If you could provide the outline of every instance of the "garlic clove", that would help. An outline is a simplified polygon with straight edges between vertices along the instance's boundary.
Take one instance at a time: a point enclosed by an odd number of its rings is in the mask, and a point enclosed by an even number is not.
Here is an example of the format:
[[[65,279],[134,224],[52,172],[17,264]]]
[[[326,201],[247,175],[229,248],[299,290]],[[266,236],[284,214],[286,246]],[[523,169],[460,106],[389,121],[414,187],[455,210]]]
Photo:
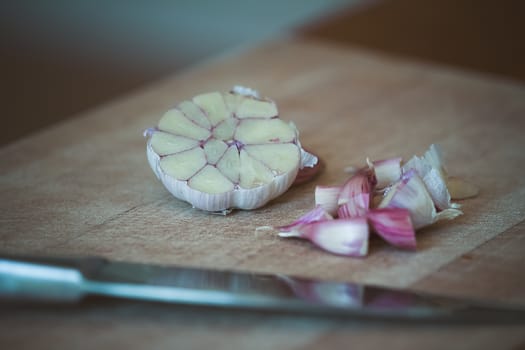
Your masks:
[[[314,195],[315,199],[315,205],[321,207],[328,213],[333,216],[333,215],[337,214],[339,193],[341,192],[341,186],[316,186]]]
[[[214,138],[221,140],[230,140],[233,138],[236,128],[238,124],[238,120],[233,118],[229,118],[229,119],[224,120],[214,127],[212,133]]]
[[[236,146],[234,144],[228,148],[220,159],[217,163],[217,168],[233,183],[238,183],[240,175],[239,173],[240,165],[240,157],[239,152]]]
[[[244,188],[253,188],[271,182],[273,178],[272,170],[260,161],[249,155],[243,148],[240,152],[240,186]]]
[[[233,183],[216,168],[210,165],[206,165],[193,176],[191,178],[188,182],[188,185],[195,190],[211,194],[215,194],[226,193],[232,191],[234,187]]]
[[[367,217],[376,233],[389,243],[400,248],[412,249],[416,249],[416,240],[415,231],[411,220],[410,213],[407,209],[401,208],[383,208],[381,209],[372,209],[367,213]]]
[[[365,171],[361,170],[349,178],[349,180],[342,186],[337,203],[339,205],[337,213],[339,218],[350,218],[364,215],[368,210],[370,206],[370,200],[372,191],[374,186],[369,173]]]
[[[210,135],[210,131],[207,129],[201,127],[189,120],[180,110],[176,109],[172,109],[165,113],[159,122],[158,127],[159,131],[164,131],[172,134],[182,136],[193,139],[198,140],[206,140]]]
[[[423,181],[434,203],[439,210],[450,208],[452,206],[451,199],[445,180],[442,176],[442,172],[425,159],[414,155],[403,167],[403,171],[407,172],[412,169],[416,171],[419,176]]]
[[[343,186],[315,186],[315,200],[316,208],[289,225],[278,227],[280,237],[295,237],[308,239],[320,247],[335,254],[358,256],[366,254],[367,246],[361,237],[368,237],[368,231],[362,220],[368,221],[375,232],[392,245],[407,249],[416,249],[415,230],[432,224],[440,220],[449,220],[463,214],[457,203],[450,203],[451,193],[453,198],[476,195],[478,191],[477,187],[456,178],[449,177],[443,165],[441,154],[438,146],[432,145],[423,157],[414,157],[401,168],[401,158],[395,158],[374,162],[367,159],[368,167],[361,168],[353,167],[349,170],[352,174]],[[380,191],[374,191],[377,185]]]
[[[368,249],[368,244],[369,228],[366,218],[353,218],[351,219],[345,219],[321,221],[305,225],[302,229],[302,233],[301,237],[306,238],[319,247],[334,254],[359,257],[366,256]]]
[[[301,237],[301,229],[307,224],[322,221],[331,220],[334,218],[321,206],[316,206],[316,207],[299,218],[290,224],[286,225],[280,226],[274,228],[279,231],[279,235],[282,237]]]
[[[198,125],[208,130],[211,126],[211,123],[204,113],[197,105],[190,101],[184,101],[177,106],[177,107],[187,118],[194,122]]]
[[[223,97],[219,92],[208,93],[199,95],[194,97],[193,101],[197,106],[201,108],[206,115],[212,126],[214,126],[218,124],[222,121],[227,119],[231,116],[231,112],[227,107]]]
[[[452,209],[460,207],[460,205],[455,203],[451,203],[451,199],[464,199],[476,196],[479,192],[479,188],[473,184],[467,182],[459,178],[449,176],[444,164],[441,148],[438,145],[432,144],[422,158],[415,156],[402,167],[405,171],[411,168],[415,169],[423,179],[436,205],[439,210]]]
[[[277,116],[278,114],[277,108],[274,102],[270,101],[265,101],[254,99],[245,98],[239,105],[236,110],[236,114],[238,118],[242,119],[247,118],[269,118]]]
[[[382,189],[399,180],[401,176],[401,165],[402,157],[397,157],[388,159],[376,161],[371,161],[367,158],[367,163],[370,168],[373,169],[377,181],[376,188],[378,189]]]
[[[279,143],[293,142],[297,136],[295,130],[288,124],[280,119],[245,119],[240,121],[235,133],[235,140],[244,144],[256,144]]]
[[[370,193],[360,193],[362,194],[357,194],[353,196],[350,200],[345,203],[340,205],[337,210],[338,218],[348,218],[357,217],[365,215],[368,211],[370,206]]]
[[[161,156],[178,153],[184,151],[192,149],[199,145],[199,141],[197,140],[164,132],[154,132],[151,137],[151,145],[153,149],[157,154]]]
[[[293,170],[295,166],[300,160],[300,152],[297,146],[291,143],[281,143],[277,144],[255,145],[246,145],[244,149],[251,157],[260,161],[264,164],[276,174],[281,174],[289,172]]]
[[[372,186],[367,175],[362,172],[358,172],[349,178],[342,188],[338,198],[338,204],[341,205],[346,203],[352,200],[355,196],[363,194],[371,194]]]
[[[232,91],[223,95],[224,100],[228,109],[235,115],[237,114],[237,108],[248,95],[242,93],[236,92],[232,90]]]
[[[204,144],[203,148],[206,158],[207,164],[215,165],[222,157],[228,148],[228,146],[225,142],[215,139],[210,139]]]
[[[449,208],[439,212],[436,211],[436,207],[423,181],[415,170],[412,169],[403,175],[402,179],[395,185],[389,191],[379,206],[381,208],[404,208],[409,211],[413,225],[416,230],[423,227],[430,225],[439,220],[444,219],[451,219],[463,213],[459,209]]]
[[[188,202],[197,208],[209,211],[229,212],[231,208],[252,209],[260,207],[287,190],[294,182],[300,169],[304,167],[314,167],[318,162],[314,155],[302,150],[295,125],[285,122],[278,118],[278,112],[274,102],[260,98],[249,89],[245,90],[248,95],[239,94],[234,88],[233,92],[223,94],[216,92],[198,95],[190,101],[182,102],[175,108],[168,111],[161,119],[157,128],[150,128],[144,134],[148,138],[147,151],[148,162],[155,174],[164,185],[175,197]]]
[[[202,148],[196,147],[195,148],[175,154],[163,157],[160,161],[160,167],[166,174],[175,178],[178,180],[187,180],[199,170],[205,166],[207,162],[205,154]]]
[[[390,191],[394,191],[387,195],[379,207],[382,208],[402,208],[407,209],[410,213],[411,219],[415,229],[418,229],[431,224],[435,221],[436,211],[434,204],[423,182],[414,169],[403,175],[403,179]]]

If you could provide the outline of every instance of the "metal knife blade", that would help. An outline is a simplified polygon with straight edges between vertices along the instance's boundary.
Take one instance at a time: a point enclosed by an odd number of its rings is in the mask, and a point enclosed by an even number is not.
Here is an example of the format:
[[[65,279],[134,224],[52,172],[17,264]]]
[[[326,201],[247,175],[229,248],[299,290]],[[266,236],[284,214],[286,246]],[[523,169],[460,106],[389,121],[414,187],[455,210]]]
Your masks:
[[[400,320],[429,320],[525,323],[525,306],[466,300],[366,285],[315,280],[282,275],[270,275],[228,271],[110,261],[100,258],[68,258],[0,257],[0,299],[7,300],[17,299],[62,302],[76,302],[88,295],[94,295],[162,302],[243,309],[265,310]]]

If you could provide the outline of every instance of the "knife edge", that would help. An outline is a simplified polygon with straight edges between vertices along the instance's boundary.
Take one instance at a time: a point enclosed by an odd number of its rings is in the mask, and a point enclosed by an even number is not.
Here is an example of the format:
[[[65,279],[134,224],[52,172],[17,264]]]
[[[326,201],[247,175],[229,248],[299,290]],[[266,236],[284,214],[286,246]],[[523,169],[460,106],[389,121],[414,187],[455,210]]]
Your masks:
[[[0,296],[15,298],[76,302],[88,295],[93,295],[194,305],[263,310],[277,310],[306,313],[409,320],[443,320],[504,321],[525,323],[525,306],[460,299],[402,290],[351,283],[329,282],[282,275],[269,275],[240,272],[110,261],[99,258],[80,258],[10,257],[0,259]],[[18,283],[18,289],[12,287]],[[17,275],[18,281],[13,280]]]

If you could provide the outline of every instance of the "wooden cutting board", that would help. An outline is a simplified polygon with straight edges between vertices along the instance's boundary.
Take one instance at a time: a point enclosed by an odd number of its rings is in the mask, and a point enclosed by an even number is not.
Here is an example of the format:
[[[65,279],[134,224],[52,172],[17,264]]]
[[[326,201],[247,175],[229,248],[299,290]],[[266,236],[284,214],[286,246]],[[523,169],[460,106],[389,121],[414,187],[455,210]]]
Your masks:
[[[436,292],[525,302],[523,240],[525,211],[525,87],[516,83],[392,58],[306,40],[293,39],[270,43],[256,49],[203,64],[10,145],[0,150],[1,183],[0,252],[9,253],[67,255],[101,255],[112,259],[277,273],[414,288]],[[327,168],[315,181],[295,187],[262,209],[219,216],[199,211],[172,197],[158,182],[147,164],[142,130],[156,124],[163,112],[174,104],[202,92],[227,90],[236,84],[252,87],[278,102],[281,118],[294,121],[301,133],[301,143],[324,159]],[[377,239],[372,241],[368,258],[360,259],[330,255],[303,241],[278,238],[273,232],[257,231],[257,226],[287,224],[313,207],[315,185],[339,185],[346,179],[345,166],[364,164],[366,157],[374,159],[422,154],[431,143],[441,144],[450,174],[469,180],[480,187],[480,196],[462,202],[464,215],[451,222],[440,223],[419,232],[417,252],[398,250]],[[227,334],[238,340],[241,348],[246,335],[234,335],[245,327],[263,342],[283,320],[247,318],[248,325],[238,325],[224,314],[228,326],[222,331],[204,332],[211,343]],[[101,308],[74,311],[74,341],[98,344],[93,340],[84,339],[82,330],[94,328],[91,317],[118,323],[119,318],[134,308],[130,305],[111,304],[108,316]],[[288,331],[301,334],[303,324],[313,338],[301,338],[311,346],[330,342],[333,322],[299,320],[299,327]],[[20,326],[33,319],[28,329],[41,329],[43,339],[51,340],[65,323],[64,315],[53,314],[56,322],[46,329],[40,316],[27,310],[15,318],[14,324]],[[116,329],[132,345],[146,344],[133,325]],[[503,334],[472,330],[481,344],[491,338],[494,342]],[[508,328],[506,341],[523,342],[522,329]],[[283,348],[298,346],[278,331],[274,342]],[[158,329],[158,339],[168,340],[173,334],[165,324]],[[197,312],[195,326],[185,325],[185,332],[197,332],[203,326]],[[146,328],[156,323],[147,317],[139,322]],[[146,310],[157,316],[157,305]],[[13,339],[23,339],[18,327]],[[439,343],[440,331],[432,338]]]

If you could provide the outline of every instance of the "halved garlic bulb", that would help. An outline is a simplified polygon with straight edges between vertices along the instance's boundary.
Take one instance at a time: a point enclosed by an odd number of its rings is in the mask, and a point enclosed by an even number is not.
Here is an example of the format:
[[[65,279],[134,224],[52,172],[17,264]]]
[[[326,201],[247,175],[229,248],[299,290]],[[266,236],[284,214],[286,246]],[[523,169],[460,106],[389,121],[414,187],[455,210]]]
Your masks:
[[[270,100],[259,98],[257,92],[247,88],[237,87],[228,93],[212,92],[196,96],[190,101],[185,101],[166,112],[155,129],[148,129],[145,134],[149,139],[147,145],[147,155],[150,166],[158,178],[175,197],[188,202],[196,208],[208,211],[226,211],[233,208],[246,209],[259,208],[288,189],[294,181],[300,169],[304,166],[313,167],[317,162],[317,158],[302,149],[298,137],[298,132],[294,124],[285,122],[279,118],[276,104]]]

